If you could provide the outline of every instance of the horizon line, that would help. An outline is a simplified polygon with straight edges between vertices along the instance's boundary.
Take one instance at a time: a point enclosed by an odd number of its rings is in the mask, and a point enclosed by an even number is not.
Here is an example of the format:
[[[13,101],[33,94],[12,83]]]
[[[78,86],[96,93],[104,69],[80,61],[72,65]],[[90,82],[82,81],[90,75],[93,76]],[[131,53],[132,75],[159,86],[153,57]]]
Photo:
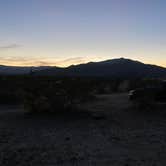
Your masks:
[[[166,68],[166,66],[160,64],[156,64],[144,62],[143,61],[134,59],[121,57],[122,58],[116,58],[101,60],[93,61],[89,61],[82,63],[72,63],[69,65],[56,65],[56,62],[54,66],[54,64],[49,64],[48,62],[48,65],[41,65],[43,64],[39,65],[30,65],[32,64],[27,65],[23,64],[24,65],[19,64],[21,65],[14,65],[10,64],[0,63],[0,66],[4,66],[15,67],[51,67],[66,68],[71,66],[78,65],[92,63],[102,62],[111,60],[120,59],[124,59],[128,60],[135,61],[148,65],[154,65],[160,67]]]

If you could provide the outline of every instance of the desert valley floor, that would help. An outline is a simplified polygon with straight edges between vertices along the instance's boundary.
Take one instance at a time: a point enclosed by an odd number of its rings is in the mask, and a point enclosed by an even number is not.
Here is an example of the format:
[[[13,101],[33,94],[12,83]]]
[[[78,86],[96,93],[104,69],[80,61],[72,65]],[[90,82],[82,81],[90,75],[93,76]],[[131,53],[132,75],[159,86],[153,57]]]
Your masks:
[[[82,112],[53,116],[34,116],[25,114],[22,107],[18,106],[0,106],[0,165],[5,166],[52,166],[56,165],[69,166],[123,166],[166,166],[166,111],[164,108],[159,110],[137,110],[129,103],[127,94],[115,94],[113,95],[100,95],[97,100],[91,103],[87,103],[80,106],[82,110],[87,110]]]

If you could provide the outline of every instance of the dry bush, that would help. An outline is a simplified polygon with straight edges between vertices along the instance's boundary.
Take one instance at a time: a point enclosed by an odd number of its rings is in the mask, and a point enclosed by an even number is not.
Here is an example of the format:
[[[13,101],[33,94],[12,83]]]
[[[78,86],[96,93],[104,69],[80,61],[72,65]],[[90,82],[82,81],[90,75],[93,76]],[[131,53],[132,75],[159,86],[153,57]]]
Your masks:
[[[84,86],[79,82],[74,82],[64,80],[62,81],[58,81],[50,82],[43,86],[42,84],[34,85],[25,89],[24,102],[24,106],[26,111],[33,113],[37,113],[50,112],[54,113],[75,110],[77,109],[77,105],[81,102],[83,102],[87,100],[92,100],[92,96],[91,92],[88,87]]]
[[[134,102],[132,103],[134,108],[135,108],[142,111],[147,110],[154,110],[156,107],[155,101],[153,97],[154,96],[146,96],[139,98],[131,102]]]

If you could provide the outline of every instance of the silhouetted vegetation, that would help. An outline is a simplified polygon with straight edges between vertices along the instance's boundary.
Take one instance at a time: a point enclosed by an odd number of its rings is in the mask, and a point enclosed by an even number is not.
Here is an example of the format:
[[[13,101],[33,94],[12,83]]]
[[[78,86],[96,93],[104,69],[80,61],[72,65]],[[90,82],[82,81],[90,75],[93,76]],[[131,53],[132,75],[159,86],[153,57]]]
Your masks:
[[[25,107],[25,109],[31,112],[56,112],[77,109],[77,105],[83,102],[90,101],[94,99],[96,94],[107,94],[124,92],[128,92],[129,90],[141,87],[151,86],[159,84],[160,80],[152,79],[139,79],[128,80],[118,79],[114,79],[91,77],[62,77],[40,76],[0,76],[0,104],[23,104]],[[146,103],[145,101],[140,103]]]

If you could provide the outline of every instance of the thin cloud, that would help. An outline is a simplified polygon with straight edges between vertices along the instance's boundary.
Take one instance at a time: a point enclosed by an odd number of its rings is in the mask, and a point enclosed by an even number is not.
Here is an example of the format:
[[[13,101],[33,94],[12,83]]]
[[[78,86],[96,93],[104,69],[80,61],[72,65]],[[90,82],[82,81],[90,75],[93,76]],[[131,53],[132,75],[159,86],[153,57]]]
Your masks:
[[[33,63],[38,65],[36,66],[48,66],[53,65],[48,62],[44,61],[37,61]]]
[[[69,65],[83,63],[87,61],[88,60],[84,57],[73,57],[75,58],[70,58],[58,61],[57,60],[57,64],[63,65],[64,66],[68,66]]]
[[[7,57],[1,56],[0,59],[0,64],[10,65],[27,66],[58,66],[65,67],[76,64],[84,63],[88,62],[88,59],[85,57],[78,57],[63,59],[46,58],[46,59],[41,58],[40,60],[40,58],[24,57],[13,56]]]
[[[84,60],[84,57],[73,57],[75,58],[70,58],[62,60],[63,62],[74,61],[78,61],[82,60],[80,61]]]
[[[62,59],[58,60],[54,59],[49,59],[37,60],[33,61],[33,64],[35,64],[39,66],[60,66],[64,67],[69,66],[75,64],[83,63],[87,61],[84,57],[75,57],[73,58]],[[27,62],[28,64],[28,61]]]
[[[9,45],[4,45],[0,46],[0,50],[13,49],[21,47],[21,45],[17,44],[7,44]]]
[[[10,56],[6,57],[2,56],[4,57],[0,56],[0,60],[2,61],[11,62],[22,62],[20,61],[24,62],[22,61],[27,61],[28,59],[24,57],[11,56],[10,58]]]

